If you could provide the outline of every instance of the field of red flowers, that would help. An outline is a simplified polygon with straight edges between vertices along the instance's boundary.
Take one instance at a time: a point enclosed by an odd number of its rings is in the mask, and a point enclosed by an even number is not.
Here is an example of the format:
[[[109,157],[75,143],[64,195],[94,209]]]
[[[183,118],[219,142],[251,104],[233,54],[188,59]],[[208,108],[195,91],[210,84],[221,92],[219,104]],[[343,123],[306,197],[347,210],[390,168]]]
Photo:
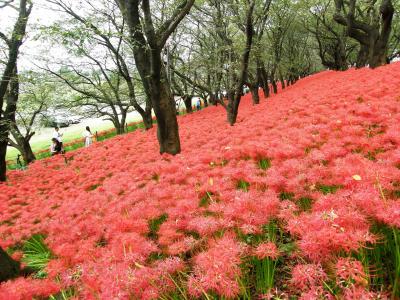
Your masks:
[[[0,284],[0,299],[166,299],[288,299],[400,299],[400,62],[376,69],[350,70],[342,73],[329,71],[308,77],[256,106],[252,106],[250,97],[246,96],[241,105],[237,124],[232,127],[227,125],[225,112],[222,107],[210,107],[200,112],[179,118],[183,152],[175,157],[159,154],[155,130],[134,132],[67,154],[66,160],[61,156],[35,162],[27,171],[12,171],[8,183],[0,186],[0,245],[24,263],[24,243],[34,235],[40,234],[49,254],[40,272]]]

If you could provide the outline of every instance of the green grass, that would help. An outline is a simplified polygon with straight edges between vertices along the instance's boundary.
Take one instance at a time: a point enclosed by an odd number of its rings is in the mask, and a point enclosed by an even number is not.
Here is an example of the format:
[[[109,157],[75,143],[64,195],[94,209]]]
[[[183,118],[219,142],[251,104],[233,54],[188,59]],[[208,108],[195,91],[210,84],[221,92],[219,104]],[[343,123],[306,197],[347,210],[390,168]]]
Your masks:
[[[267,170],[267,169],[271,168],[271,160],[268,158],[262,158],[257,161],[257,163],[258,167],[263,170]]]
[[[52,295],[47,299],[52,300],[68,300],[76,297],[77,295],[77,294],[74,288],[72,287],[65,289],[62,290],[58,293],[54,295]]]
[[[168,215],[166,214],[164,214],[156,218],[149,221],[149,230],[148,237],[154,240],[157,240],[158,238],[158,231],[161,225],[168,219]]]
[[[35,277],[38,278],[43,278],[47,277],[47,274],[44,270],[50,260],[53,256],[49,248],[45,245],[43,235],[37,234],[38,235],[33,235],[30,239],[26,241],[23,247],[23,255],[22,262],[29,268],[36,272]]]
[[[241,190],[245,192],[248,192],[250,187],[250,183],[242,179],[240,180],[236,183],[236,188],[239,190]]]
[[[70,152],[78,149],[84,147],[84,142],[82,136],[82,130],[79,126],[79,128],[75,128],[71,131],[67,131],[68,128],[61,131],[64,132],[63,141],[65,145],[73,141],[77,141],[81,138],[81,141],[65,147],[65,152]],[[46,140],[42,140],[31,143],[32,149],[37,159],[42,159],[50,157],[51,155],[49,151],[43,152],[41,151],[48,150],[50,146],[50,142]],[[16,164],[16,159],[19,152],[17,149],[11,147],[7,149],[7,153],[6,160],[15,161],[15,164],[8,165],[8,169],[17,169],[22,168]],[[112,131],[108,133],[100,136],[99,136],[97,140],[99,142],[109,139],[116,136],[116,131]],[[144,123],[139,123],[137,124],[129,125],[127,128],[127,133],[132,132],[138,129],[144,129]],[[96,127],[96,129],[99,133],[103,131],[113,129],[114,127],[106,124],[102,124],[101,126]],[[153,124],[157,123],[153,120]]]
[[[316,186],[316,189],[323,193],[325,195],[329,194],[333,194],[337,192],[337,190],[341,189],[344,186],[340,185],[326,185],[318,183]]]
[[[366,247],[361,248],[355,256],[359,260],[363,263],[364,269],[369,276],[369,283],[373,288],[377,290],[386,284],[390,284],[389,288],[392,292],[391,299],[400,299],[400,230],[394,227],[390,227],[385,224],[379,223],[375,223],[371,228],[372,233],[373,233],[380,238],[375,244],[371,244]]]

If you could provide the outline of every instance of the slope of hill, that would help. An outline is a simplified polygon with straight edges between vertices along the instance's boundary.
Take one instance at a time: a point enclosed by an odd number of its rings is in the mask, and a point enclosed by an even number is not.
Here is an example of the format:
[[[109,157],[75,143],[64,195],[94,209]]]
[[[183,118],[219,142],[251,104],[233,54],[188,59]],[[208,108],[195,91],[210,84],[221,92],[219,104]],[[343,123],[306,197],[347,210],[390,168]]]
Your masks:
[[[261,295],[267,300],[272,294],[299,296],[310,299],[319,295],[335,295],[349,299],[388,297],[395,291],[399,297],[400,249],[400,62],[374,70],[351,70],[342,73],[329,71],[311,76],[256,106],[246,96],[241,105],[237,125],[227,126],[225,111],[220,107],[210,107],[198,113],[179,118],[183,153],[175,157],[165,155],[160,158],[154,131],[131,133],[66,155],[36,162],[25,172],[12,172],[8,183],[0,186],[0,247],[17,250],[13,254],[17,259],[23,256],[20,245],[34,234],[42,234],[53,256],[44,271],[47,279],[21,278],[0,285],[0,299],[30,299],[34,296],[46,297],[64,290],[81,299],[181,299],[192,296],[210,299],[217,297],[253,299]],[[273,289],[268,291],[274,278]]]

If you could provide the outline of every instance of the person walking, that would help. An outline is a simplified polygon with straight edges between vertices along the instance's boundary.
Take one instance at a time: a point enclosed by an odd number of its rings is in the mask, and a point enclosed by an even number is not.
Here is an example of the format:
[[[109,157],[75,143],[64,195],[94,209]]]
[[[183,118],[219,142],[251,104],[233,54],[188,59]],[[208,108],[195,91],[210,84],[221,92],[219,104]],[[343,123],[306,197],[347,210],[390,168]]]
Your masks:
[[[85,147],[89,147],[92,143],[93,134],[92,134],[89,126],[87,126],[85,132],[84,130],[83,136],[85,139]]]

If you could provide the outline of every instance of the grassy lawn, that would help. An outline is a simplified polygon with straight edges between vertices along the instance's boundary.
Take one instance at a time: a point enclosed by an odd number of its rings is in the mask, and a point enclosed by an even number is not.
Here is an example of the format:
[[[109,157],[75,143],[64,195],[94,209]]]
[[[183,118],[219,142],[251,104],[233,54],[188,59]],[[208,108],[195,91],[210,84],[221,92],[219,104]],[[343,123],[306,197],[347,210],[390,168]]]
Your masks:
[[[82,134],[86,125],[82,123],[65,128],[61,128],[60,130],[63,134],[63,140],[64,144],[81,139],[81,141],[65,147],[66,152],[72,151],[84,147],[84,139]],[[34,137],[31,143],[32,150],[35,154],[37,159],[41,159],[51,156],[48,151],[37,154],[39,152],[50,148],[53,129],[46,129],[46,133],[42,133],[38,136]],[[8,165],[9,170],[19,168],[16,162],[19,152],[16,148],[9,147],[7,150],[6,160],[14,162]],[[115,128],[111,123],[112,122],[105,121],[97,123],[96,126],[90,126],[94,135],[97,131],[99,133]],[[145,127],[141,121],[141,119],[135,118],[130,118],[126,121],[129,125],[126,132],[131,132]],[[113,131],[106,134],[102,134],[97,141],[102,141],[114,137],[117,133]],[[183,110],[178,114],[183,115],[187,113]],[[154,119],[153,124],[157,123]]]
[[[76,130],[76,129],[64,134],[63,143],[67,144],[70,142],[77,141],[70,145],[69,145],[64,148],[66,152],[74,151],[80,148],[84,147],[84,141],[81,130]],[[35,153],[37,159],[43,159],[51,156],[49,151],[38,153],[37,152],[42,150],[46,150],[50,148],[50,143],[46,141],[42,141],[40,142],[32,143],[32,148]],[[96,128],[99,135],[96,142],[100,142],[113,137],[116,136],[116,131],[111,131],[104,134],[104,131],[115,128],[112,126],[100,126]],[[16,158],[19,152],[13,148],[8,149],[13,151],[7,151],[7,159],[15,162],[13,165],[13,163],[8,165],[8,169],[16,169],[20,168],[16,163]],[[132,132],[139,129],[144,129],[144,125],[141,121],[140,123],[131,123],[127,128],[127,133]],[[153,124],[157,123],[154,119]]]
[[[81,124],[80,126],[76,126],[59,129],[63,134],[63,142],[66,143],[81,138],[83,142],[82,132],[84,131],[84,128]],[[47,133],[32,141],[31,144],[32,149],[35,153],[49,148],[51,144],[52,130],[51,133]],[[7,153],[6,160],[16,160],[19,151],[15,148],[9,147]],[[99,132],[113,128],[112,124],[108,122],[103,122],[97,126],[95,131]]]

